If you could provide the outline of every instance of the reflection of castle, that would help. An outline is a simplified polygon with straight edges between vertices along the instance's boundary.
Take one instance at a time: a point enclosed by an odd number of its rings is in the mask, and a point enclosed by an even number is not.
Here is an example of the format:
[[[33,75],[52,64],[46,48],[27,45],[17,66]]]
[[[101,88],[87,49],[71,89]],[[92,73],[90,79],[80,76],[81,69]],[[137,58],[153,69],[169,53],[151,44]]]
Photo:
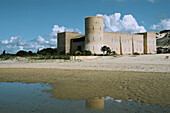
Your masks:
[[[58,53],[64,52],[64,53],[68,54],[72,54],[76,51],[78,50],[81,51],[86,50],[90,50],[94,55],[94,53],[98,54],[102,54],[101,47],[105,45],[106,46],[110,47],[111,51],[115,51],[118,54],[132,54],[136,52],[141,54],[156,53],[156,33],[150,33],[148,32],[144,33],[132,34],[122,33],[108,32],[104,32],[103,29],[103,17],[86,17],[85,20],[85,35],[78,35],[78,33],[76,32],[66,32],[58,33],[57,46]]]
[[[87,99],[86,102],[86,108],[89,109],[98,109],[99,110],[104,109],[104,97],[95,97],[93,98]]]

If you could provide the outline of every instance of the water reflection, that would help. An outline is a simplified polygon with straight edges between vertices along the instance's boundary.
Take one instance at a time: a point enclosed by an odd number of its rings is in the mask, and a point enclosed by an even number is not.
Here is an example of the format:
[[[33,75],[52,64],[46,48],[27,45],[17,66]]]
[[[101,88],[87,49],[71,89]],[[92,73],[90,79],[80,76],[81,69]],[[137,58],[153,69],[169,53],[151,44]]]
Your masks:
[[[67,101],[66,99],[62,100],[54,98],[51,98],[52,94],[48,93],[42,92],[42,90],[49,90],[53,89],[47,84],[37,83],[32,84],[14,83],[4,83],[0,82],[0,113],[29,113],[33,112],[40,113],[70,113],[122,113],[131,113],[135,112],[140,113],[152,113],[150,112],[157,113],[164,113],[168,112],[169,107],[164,107],[154,106],[146,104],[143,104],[137,103],[133,101],[126,102],[122,100],[116,100],[111,97],[95,97],[83,100],[76,100],[69,98]]]
[[[104,97],[95,97],[93,98],[87,99],[86,102],[86,108],[89,109],[93,109],[100,110],[104,109]]]

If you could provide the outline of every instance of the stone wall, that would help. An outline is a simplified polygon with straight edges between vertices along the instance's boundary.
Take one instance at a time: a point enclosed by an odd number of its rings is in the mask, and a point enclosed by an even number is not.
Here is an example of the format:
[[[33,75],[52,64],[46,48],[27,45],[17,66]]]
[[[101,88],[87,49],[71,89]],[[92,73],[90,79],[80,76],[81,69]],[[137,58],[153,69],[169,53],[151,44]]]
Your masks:
[[[120,33],[110,32],[104,32],[104,45],[105,45],[109,47],[110,47],[111,51],[115,51],[118,54],[134,54],[132,53],[137,52],[141,54],[143,53],[143,35],[135,34]]]
[[[70,54],[70,50],[71,46],[70,48],[71,42],[70,42],[72,38],[73,40],[75,36],[78,36],[78,32],[60,32],[62,33],[58,33],[57,44],[57,49],[58,53],[62,52],[63,50],[65,54]]]

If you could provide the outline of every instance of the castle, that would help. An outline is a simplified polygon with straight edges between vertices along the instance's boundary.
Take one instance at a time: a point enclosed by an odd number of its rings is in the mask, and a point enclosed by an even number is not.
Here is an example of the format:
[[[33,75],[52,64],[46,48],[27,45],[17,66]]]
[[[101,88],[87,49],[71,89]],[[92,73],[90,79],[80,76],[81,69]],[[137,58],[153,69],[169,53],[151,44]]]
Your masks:
[[[77,50],[81,51],[85,50],[89,50],[94,54],[102,54],[101,47],[106,46],[110,47],[111,51],[115,51],[118,54],[124,55],[129,54],[133,54],[136,52],[142,54],[155,54],[156,52],[156,33],[149,32],[132,34],[124,33],[109,32],[105,32],[103,26],[103,17],[86,17],[85,20],[85,35],[78,35],[78,32],[62,32],[58,33],[57,43],[58,47],[57,46],[58,53],[61,53],[62,52],[66,54],[74,54]]]

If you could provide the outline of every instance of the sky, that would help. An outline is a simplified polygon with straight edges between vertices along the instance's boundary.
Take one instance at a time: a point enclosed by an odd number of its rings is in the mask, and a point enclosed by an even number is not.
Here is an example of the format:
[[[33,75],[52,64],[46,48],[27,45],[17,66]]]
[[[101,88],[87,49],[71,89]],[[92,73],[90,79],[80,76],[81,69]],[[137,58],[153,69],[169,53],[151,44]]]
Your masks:
[[[15,53],[20,50],[31,51],[35,52],[39,49],[48,48],[48,47],[57,48],[57,32],[69,31],[74,32],[79,32],[80,34],[84,34],[85,23],[84,18],[88,16],[103,16],[104,20],[104,30],[112,32],[132,33],[145,32],[158,32],[166,29],[170,29],[170,10],[169,3],[170,5],[170,0],[0,0],[0,54],[5,50],[9,53]]]

